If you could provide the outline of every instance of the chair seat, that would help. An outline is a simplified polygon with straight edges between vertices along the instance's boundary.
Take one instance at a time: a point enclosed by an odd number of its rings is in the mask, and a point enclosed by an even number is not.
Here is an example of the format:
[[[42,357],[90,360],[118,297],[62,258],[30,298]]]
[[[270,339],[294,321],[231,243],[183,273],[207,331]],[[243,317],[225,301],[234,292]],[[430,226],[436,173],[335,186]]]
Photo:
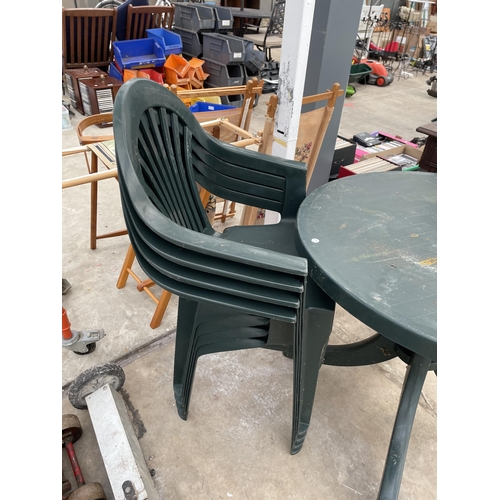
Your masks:
[[[263,46],[264,42],[265,33],[260,33],[256,34],[248,34],[243,37],[248,40],[253,41],[255,45]],[[266,47],[280,47],[282,44],[282,36],[268,36],[266,40]]]

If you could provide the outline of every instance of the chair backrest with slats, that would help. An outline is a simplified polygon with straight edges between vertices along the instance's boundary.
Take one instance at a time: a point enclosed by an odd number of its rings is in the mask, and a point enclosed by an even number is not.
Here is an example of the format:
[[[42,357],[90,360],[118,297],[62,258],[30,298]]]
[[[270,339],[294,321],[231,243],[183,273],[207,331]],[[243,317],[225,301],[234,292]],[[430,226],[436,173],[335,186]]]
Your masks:
[[[175,6],[138,6],[128,5],[127,19],[126,40],[147,38],[146,29],[164,28],[171,31],[174,18]]]
[[[90,9],[80,8],[68,9],[62,8],[62,39],[63,61],[63,70],[78,68],[86,66],[107,68],[112,61],[113,55],[112,43],[116,32],[116,9]]]
[[[279,0],[274,5],[268,27],[266,31],[266,36],[271,36],[275,35],[282,36],[283,32],[286,1],[284,0]]]
[[[286,213],[286,181],[279,173],[278,165],[299,169],[298,182],[304,184],[305,168],[292,161],[260,154],[231,146],[209,136],[182,102],[172,92],[146,79],[133,79],[122,86],[116,100],[114,110],[115,148],[124,216],[137,259],[146,274],[158,285],[182,297],[216,304],[224,304],[240,310],[288,322],[296,322],[301,306],[307,272],[307,260],[296,256],[283,254],[229,240],[212,229],[198,195],[197,181],[211,192],[231,199],[245,197],[246,193],[256,196],[271,200],[267,205]]]

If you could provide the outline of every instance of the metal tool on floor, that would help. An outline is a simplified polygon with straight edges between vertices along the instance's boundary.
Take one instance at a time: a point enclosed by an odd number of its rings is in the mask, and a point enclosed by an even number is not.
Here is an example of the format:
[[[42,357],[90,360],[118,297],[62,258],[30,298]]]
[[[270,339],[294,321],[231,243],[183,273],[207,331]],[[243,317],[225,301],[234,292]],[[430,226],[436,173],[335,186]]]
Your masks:
[[[113,363],[107,363],[102,365],[95,366],[81,373],[70,386],[68,393],[68,399],[73,406],[78,409],[88,409],[115,500],[161,500],[154,486],[150,471],[147,465],[127,412],[124,400],[118,392],[123,386],[125,379],[125,375],[121,366]]]
[[[106,500],[106,496],[101,484],[96,482],[86,483],[81,470],[73,445],[78,441],[82,434],[82,427],[77,416],[73,414],[66,414],[62,416],[62,446],[66,449],[77,485],[77,489],[68,494],[68,481],[63,477],[62,500]]]
[[[79,331],[71,330],[71,324],[67,315],[66,309],[63,306],[62,311],[62,347],[72,351],[76,354],[82,355],[89,354],[95,350],[96,346],[96,342],[103,338],[105,335],[104,330],[89,330]]]

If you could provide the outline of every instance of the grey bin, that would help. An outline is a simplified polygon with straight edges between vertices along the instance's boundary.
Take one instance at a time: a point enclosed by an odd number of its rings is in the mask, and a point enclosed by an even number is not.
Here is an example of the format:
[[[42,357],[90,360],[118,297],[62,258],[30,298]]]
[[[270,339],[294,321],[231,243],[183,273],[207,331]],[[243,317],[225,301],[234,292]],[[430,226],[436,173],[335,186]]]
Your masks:
[[[244,84],[244,77],[243,64],[225,65],[209,59],[202,58],[205,60],[204,71],[209,74],[206,81],[209,84],[218,87],[242,85]]]
[[[203,57],[226,65],[239,64],[243,63],[246,58],[245,46],[241,38],[214,32],[215,33],[203,33]]]
[[[176,26],[173,30],[181,37],[182,45],[182,53],[189,56],[194,57],[198,57],[202,55],[203,49],[203,45],[200,39],[202,35],[194,31],[180,28]]]
[[[208,5],[189,3],[173,3],[175,6],[174,22],[176,27],[197,32],[208,31],[213,31],[215,28],[215,13],[213,7]]]
[[[217,32],[224,33],[232,31],[233,27],[234,21],[231,9],[217,5],[210,6],[214,9],[215,21],[214,31]]]

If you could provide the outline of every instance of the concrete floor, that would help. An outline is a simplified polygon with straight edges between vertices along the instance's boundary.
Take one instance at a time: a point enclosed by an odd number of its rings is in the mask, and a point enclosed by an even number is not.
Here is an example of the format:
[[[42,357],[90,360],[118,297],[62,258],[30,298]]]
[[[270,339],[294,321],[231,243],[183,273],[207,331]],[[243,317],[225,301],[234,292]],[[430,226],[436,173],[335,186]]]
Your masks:
[[[292,363],[279,353],[260,349],[211,355],[199,359],[188,420],[179,419],[175,406],[172,385],[177,299],[173,296],[160,327],[153,330],[149,326],[155,305],[145,293],[139,293],[131,277],[123,290],[116,289],[116,282],[129,244],[127,236],[98,240],[96,251],[89,248],[89,184],[62,190],[62,275],[72,286],[61,300],[74,330],[103,329],[106,334],[92,354],[81,356],[62,348],[62,414],[77,414],[84,432],[75,447],[86,482],[101,482],[108,499],[114,499],[88,411],[75,410],[67,399],[66,387],[84,370],[104,362],[118,362],[125,370],[126,380],[121,392],[148,467],[155,470],[153,481],[161,499],[219,499],[228,498],[252,500],[277,499],[376,499],[405,371],[405,364],[397,359],[375,366],[348,368],[326,366],[321,369],[310,428],[302,451],[294,457],[290,455],[292,403]],[[397,79],[387,88],[355,84],[358,92],[344,103],[339,133],[347,138],[358,132],[388,131],[409,140],[420,135],[414,129],[437,116],[437,100],[427,95],[426,75],[420,74],[408,79]],[[400,494],[402,500],[431,500],[437,498],[437,378],[431,371],[426,381],[413,428]],[[102,233],[124,228],[116,179],[99,182],[98,232]],[[329,343],[344,343],[366,338],[373,332],[339,307]],[[85,175],[86,169],[83,155],[62,159],[62,179]],[[267,97],[263,94],[254,112],[252,131],[261,128]],[[78,146],[75,130],[62,131],[63,149]],[[62,469],[75,488],[75,482],[66,453],[62,450]],[[77,111],[71,122],[74,127],[83,118]]]

